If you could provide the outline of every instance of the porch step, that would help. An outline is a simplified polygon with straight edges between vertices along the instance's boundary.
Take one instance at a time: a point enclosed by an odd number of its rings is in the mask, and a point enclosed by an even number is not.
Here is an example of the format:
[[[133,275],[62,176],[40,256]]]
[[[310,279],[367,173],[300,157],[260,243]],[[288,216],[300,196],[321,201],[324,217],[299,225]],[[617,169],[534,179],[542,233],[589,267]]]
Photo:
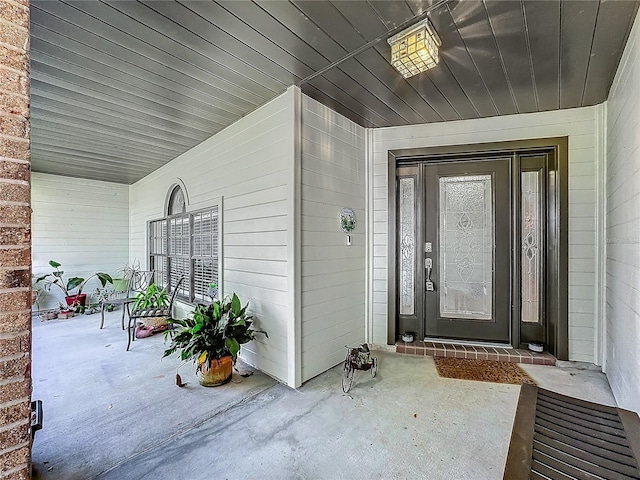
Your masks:
[[[483,346],[474,346],[458,344],[448,344],[436,342],[428,342],[416,341],[409,343],[398,341],[396,344],[396,352],[399,353],[417,355],[423,355],[435,357],[451,357],[521,363],[529,364],[550,365],[556,365],[556,358],[548,352],[540,353],[532,352],[528,350]]]

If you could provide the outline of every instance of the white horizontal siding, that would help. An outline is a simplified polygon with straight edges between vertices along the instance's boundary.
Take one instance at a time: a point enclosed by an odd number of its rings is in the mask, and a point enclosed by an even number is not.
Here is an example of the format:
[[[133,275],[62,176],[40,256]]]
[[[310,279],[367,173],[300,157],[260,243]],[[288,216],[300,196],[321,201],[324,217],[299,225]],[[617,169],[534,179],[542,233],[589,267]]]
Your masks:
[[[637,95],[640,90],[640,27],[639,14],[629,38],[607,102],[606,185],[606,235],[607,247],[606,270],[606,347],[607,357],[606,370],[609,381],[619,406],[640,413],[640,311],[640,105]]]
[[[288,252],[288,203],[290,196],[290,160],[287,156],[292,154],[294,113],[288,92],[260,108],[167,164],[160,169],[131,186],[131,257],[141,259],[146,265],[146,221],[162,216],[166,196],[170,187],[179,179],[186,187],[190,210],[208,206],[213,198],[223,197],[223,290],[226,295],[236,292],[243,302],[249,302],[249,311],[256,316],[256,325],[267,331],[270,336],[243,346],[242,357],[256,367],[285,382],[289,382],[288,351],[287,342],[291,312],[289,303],[287,270]]]
[[[330,109],[307,97],[303,97],[302,107],[301,184],[301,294],[302,316],[301,331],[302,381],[306,381],[342,361],[345,355],[344,344],[356,344],[364,341],[365,311],[365,244],[366,240],[365,203],[365,130]],[[339,213],[343,207],[350,207],[355,211],[358,224],[352,236],[352,246],[345,246],[346,235],[339,227]]]
[[[569,359],[594,362],[594,298],[596,290],[595,274],[596,256],[596,174],[597,142],[596,107],[577,109],[410,126],[376,129],[372,131],[373,142],[371,159],[373,175],[371,182],[372,191],[373,247],[370,261],[373,266],[372,295],[372,316],[368,319],[372,334],[370,340],[382,344],[387,343],[387,242],[388,220],[387,203],[388,195],[387,178],[388,150],[408,148],[430,147],[569,136],[569,269],[570,273],[569,292]],[[574,308],[577,303],[581,303],[580,317]],[[580,330],[575,330],[579,323]]]
[[[47,262],[54,260],[62,264],[61,268],[65,273],[65,280],[74,276],[86,278],[99,271],[114,275],[128,262],[129,236],[129,187],[125,185],[38,173],[33,173],[31,177],[32,203],[32,214],[33,274],[43,274],[53,271]],[[45,294],[38,303],[41,309],[52,308],[65,300],[58,287],[53,287],[50,294]],[[101,283],[95,278],[87,283],[82,293],[91,294]]]

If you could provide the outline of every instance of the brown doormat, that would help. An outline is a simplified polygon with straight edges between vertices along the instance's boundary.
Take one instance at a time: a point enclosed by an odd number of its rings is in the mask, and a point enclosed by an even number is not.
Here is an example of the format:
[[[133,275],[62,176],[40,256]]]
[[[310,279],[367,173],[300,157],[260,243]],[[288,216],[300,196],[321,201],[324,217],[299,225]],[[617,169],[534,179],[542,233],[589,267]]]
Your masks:
[[[522,385],[523,384],[531,384],[535,385],[535,383],[517,364],[510,362],[504,362],[489,360],[464,359],[452,357],[433,357],[440,377],[491,382]]]

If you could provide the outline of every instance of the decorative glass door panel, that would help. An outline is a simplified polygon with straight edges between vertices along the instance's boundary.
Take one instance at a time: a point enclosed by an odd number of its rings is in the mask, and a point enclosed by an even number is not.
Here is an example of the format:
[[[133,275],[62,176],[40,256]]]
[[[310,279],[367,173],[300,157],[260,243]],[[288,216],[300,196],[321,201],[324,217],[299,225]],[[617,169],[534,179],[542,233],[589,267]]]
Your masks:
[[[471,320],[491,320],[493,312],[493,259],[494,232],[492,175],[465,175],[439,178],[439,263],[441,267],[440,280],[440,315],[444,318],[463,318]]]
[[[520,223],[519,227],[520,259],[520,343],[527,343],[533,341],[547,343],[546,325],[547,305],[546,296],[547,274],[545,266],[547,262],[547,220],[546,216],[547,204],[546,199],[548,194],[545,179],[547,168],[549,161],[547,154],[531,154],[520,156]]]
[[[423,295],[421,289],[423,277],[419,264],[422,260],[419,247],[422,241],[421,216],[422,191],[420,171],[422,167],[417,166],[404,166],[397,169],[396,193],[397,203],[396,213],[397,219],[396,239],[397,277],[397,308],[399,323],[402,332],[420,332],[423,312]]]
[[[526,171],[521,173],[521,283],[522,287],[521,294],[521,321],[528,323],[537,323],[541,321],[540,315],[541,285],[541,261],[540,246],[542,242],[541,233],[542,233],[540,217],[541,210],[540,185],[541,171]]]
[[[401,315],[415,315],[415,281],[416,259],[416,177],[406,177],[399,180],[399,200],[400,204],[399,209],[400,231],[400,276],[399,280],[400,290],[400,308],[399,310]]]
[[[424,165],[424,235],[425,247],[423,251],[426,281],[424,291],[424,336],[500,342],[509,342],[511,310],[510,292],[511,272],[511,187],[510,158],[483,160],[469,160]]]

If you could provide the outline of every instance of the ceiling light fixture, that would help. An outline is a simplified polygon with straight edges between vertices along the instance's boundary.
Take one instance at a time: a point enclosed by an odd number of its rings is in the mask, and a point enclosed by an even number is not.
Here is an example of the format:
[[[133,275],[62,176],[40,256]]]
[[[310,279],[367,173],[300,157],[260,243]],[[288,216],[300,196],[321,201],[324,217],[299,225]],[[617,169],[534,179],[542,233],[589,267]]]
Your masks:
[[[425,71],[437,65],[439,61],[439,55],[438,48],[441,44],[440,39],[427,18],[393,36],[387,40],[391,47],[391,64],[402,74],[405,79]]]

